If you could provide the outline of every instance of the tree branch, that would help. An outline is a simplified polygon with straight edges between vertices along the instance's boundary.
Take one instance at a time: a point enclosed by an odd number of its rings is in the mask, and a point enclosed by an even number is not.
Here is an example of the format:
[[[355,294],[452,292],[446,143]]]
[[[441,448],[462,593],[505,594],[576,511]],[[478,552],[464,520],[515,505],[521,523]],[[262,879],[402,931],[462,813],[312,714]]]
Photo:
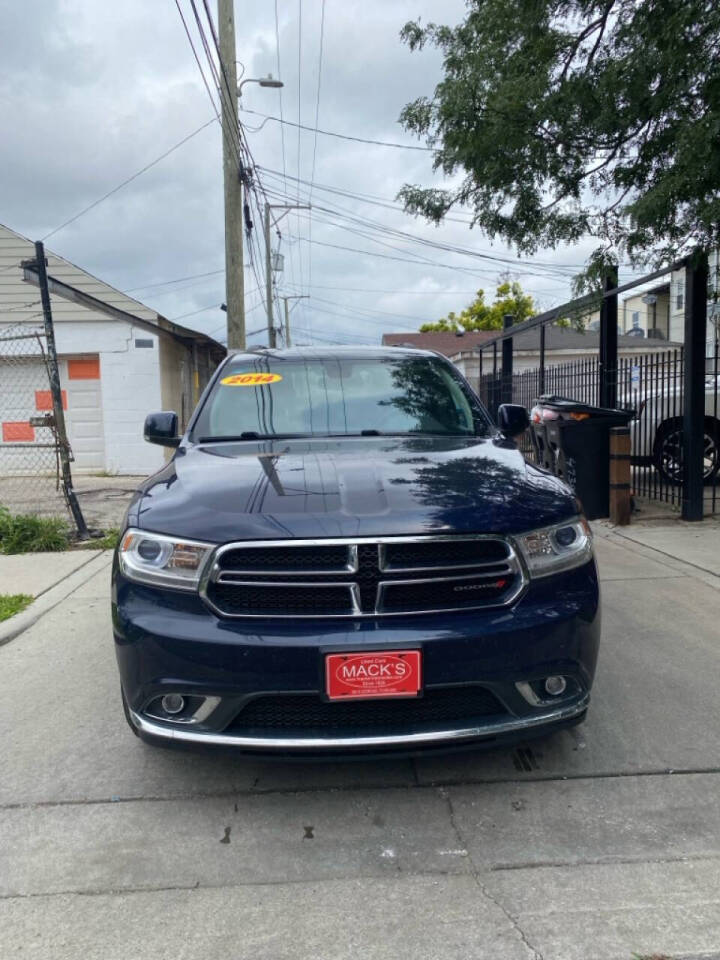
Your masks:
[[[603,22],[603,17],[600,17],[586,26],[575,39],[569,54],[566,59],[560,75],[557,83],[562,84],[566,78],[570,68],[583,41],[589,37]]]
[[[588,57],[585,67],[585,73],[591,67],[598,50],[607,25],[609,15],[615,3],[615,0],[608,0],[600,24],[600,29],[594,45]]]

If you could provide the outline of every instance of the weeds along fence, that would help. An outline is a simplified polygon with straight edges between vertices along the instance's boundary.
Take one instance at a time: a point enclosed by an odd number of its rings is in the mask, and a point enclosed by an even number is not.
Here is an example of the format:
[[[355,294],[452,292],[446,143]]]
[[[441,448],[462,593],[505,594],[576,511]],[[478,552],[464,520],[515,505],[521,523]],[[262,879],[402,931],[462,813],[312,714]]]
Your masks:
[[[61,461],[63,455],[71,457],[71,452],[55,425],[47,343],[43,324],[20,323],[13,326],[0,326],[0,504],[14,513],[20,513],[68,518],[68,504],[62,477]]]

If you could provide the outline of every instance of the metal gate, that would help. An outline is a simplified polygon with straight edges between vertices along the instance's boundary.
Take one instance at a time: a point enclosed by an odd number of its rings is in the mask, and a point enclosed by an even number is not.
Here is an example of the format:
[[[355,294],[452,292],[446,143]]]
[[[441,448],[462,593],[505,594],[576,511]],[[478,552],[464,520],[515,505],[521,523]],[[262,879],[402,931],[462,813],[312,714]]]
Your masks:
[[[67,515],[67,505],[60,481],[60,441],[54,426],[46,341],[42,325],[20,324],[0,329],[0,502],[13,513],[53,515]]]
[[[545,326],[594,306],[592,296],[564,304],[514,327],[509,316],[502,332],[480,346],[480,395],[494,418],[500,403],[519,403],[530,409],[541,394],[558,394],[585,403],[635,410],[636,414],[630,424],[631,438],[632,487],[637,497],[678,507],[684,519],[695,520],[720,512],[720,339],[717,302],[708,311],[708,257],[698,254],[620,286],[616,275],[607,277],[600,299],[600,334],[598,355],[555,366],[545,366]],[[617,357],[617,306],[618,294],[681,268],[685,271],[684,296],[684,347],[629,357]],[[540,330],[540,367],[514,374],[512,337],[537,326]],[[492,372],[482,372],[483,353],[492,350]],[[529,435],[520,442],[524,453],[531,458],[534,453]],[[499,361],[499,344],[502,348],[502,365]],[[716,278],[711,288],[720,288]]]
[[[86,534],[85,525],[72,489],[70,467],[73,457],[64,430],[64,423],[56,423],[55,400],[59,387],[59,374],[56,354],[49,348],[45,323],[24,323],[0,327],[0,505],[14,514],[25,514],[70,517],[82,537]],[[59,401],[64,404],[62,393]]]

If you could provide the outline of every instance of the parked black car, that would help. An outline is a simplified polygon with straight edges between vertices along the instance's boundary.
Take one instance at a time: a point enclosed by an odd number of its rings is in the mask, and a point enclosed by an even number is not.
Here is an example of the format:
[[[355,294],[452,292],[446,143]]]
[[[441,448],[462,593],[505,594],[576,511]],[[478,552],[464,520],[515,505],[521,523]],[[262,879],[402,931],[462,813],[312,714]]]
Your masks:
[[[149,742],[232,746],[245,751],[305,754],[424,749],[521,737],[582,721],[588,705],[600,634],[598,581],[590,530],[572,493],[561,481],[525,461],[513,441],[529,424],[524,407],[502,406],[498,430],[455,366],[435,354],[412,349],[256,351],[228,356],[206,390],[183,437],[178,437],[175,413],[157,413],[146,418],[145,439],[177,448],[169,464],[142,484],[129,507],[113,569],[112,614],[125,713],[133,730]]]

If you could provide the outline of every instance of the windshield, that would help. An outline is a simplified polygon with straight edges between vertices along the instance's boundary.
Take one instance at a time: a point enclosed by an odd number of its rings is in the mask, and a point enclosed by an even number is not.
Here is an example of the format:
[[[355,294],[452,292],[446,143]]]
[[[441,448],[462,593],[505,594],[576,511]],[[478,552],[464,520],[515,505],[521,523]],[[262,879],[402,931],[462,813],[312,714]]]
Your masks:
[[[280,436],[402,435],[406,434],[468,436],[488,433],[489,421],[481,407],[449,364],[439,359],[424,357],[374,358],[280,359],[264,356],[251,359],[241,358],[225,367],[203,406],[193,429],[193,439],[199,441],[228,438],[241,439]]]

